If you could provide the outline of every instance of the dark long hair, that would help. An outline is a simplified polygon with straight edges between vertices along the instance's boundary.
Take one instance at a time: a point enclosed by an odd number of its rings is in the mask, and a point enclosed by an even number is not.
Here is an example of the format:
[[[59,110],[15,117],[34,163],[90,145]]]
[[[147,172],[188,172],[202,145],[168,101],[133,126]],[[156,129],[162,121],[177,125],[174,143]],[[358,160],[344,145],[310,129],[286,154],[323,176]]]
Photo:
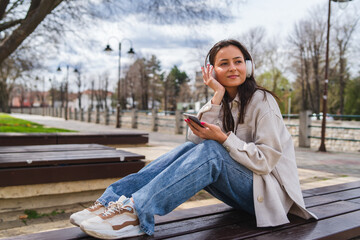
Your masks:
[[[257,84],[254,77],[254,72],[251,76],[246,78],[245,82],[238,86],[238,94],[240,99],[239,110],[239,124],[244,123],[244,119],[246,111],[246,108],[252,97],[254,93],[258,90],[264,91],[264,101],[266,97],[265,91],[269,93],[278,99],[278,97],[272,92],[258,85]],[[232,39],[219,41],[211,48],[208,53],[205,62],[206,66],[208,58],[210,64],[214,66],[215,60],[216,55],[220,49],[232,45],[236,47],[241,51],[244,56],[245,60],[249,60],[253,61],[252,57],[244,45],[242,45],[239,41]],[[223,127],[226,132],[230,131],[234,131],[235,127],[234,120],[232,116],[231,111],[229,105],[230,97],[228,93],[226,92],[222,100],[223,110],[224,110],[223,121]]]

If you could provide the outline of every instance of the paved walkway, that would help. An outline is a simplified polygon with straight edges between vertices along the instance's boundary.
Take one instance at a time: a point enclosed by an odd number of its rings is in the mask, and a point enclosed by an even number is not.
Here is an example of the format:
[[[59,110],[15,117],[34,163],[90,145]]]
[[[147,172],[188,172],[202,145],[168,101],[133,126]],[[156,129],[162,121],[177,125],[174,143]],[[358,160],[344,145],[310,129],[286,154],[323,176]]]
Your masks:
[[[300,148],[296,148],[296,159],[298,166],[299,177],[302,189],[306,189],[360,180],[360,153],[346,153],[334,152],[322,153],[312,149]],[[64,209],[64,213],[53,217],[35,219],[28,221],[26,226],[20,222],[20,220],[2,223],[3,227],[0,226],[0,238],[43,231],[68,227],[72,226],[68,219],[71,213],[83,209],[86,204],[74,204],[65,206],[59,206],[59,209]],[[149,144],[145,145],[127,146],[119,146],[121,149],[145,155],[147,160],[151,161],[181,144],[185,142],[185,135],[178,135],[153,132],[149,132],[149,140]],[[12,114],[13,116],[46,125],[50,127],[64,128],[84,132],[148,132],[147,130],[127,129],[117,129],[112,126],[70,120],[66,121],[64,119],[45,116],[18,114]],[[197,199],[193,201],[188,201],[178,207],[180,209],[202,206],[218,203],[216,199],[207,197],[206,199],[202,200]],[[45,212],[50,212],[54,209],[41,209]],[[17,218],[16,212],[14,217]]]

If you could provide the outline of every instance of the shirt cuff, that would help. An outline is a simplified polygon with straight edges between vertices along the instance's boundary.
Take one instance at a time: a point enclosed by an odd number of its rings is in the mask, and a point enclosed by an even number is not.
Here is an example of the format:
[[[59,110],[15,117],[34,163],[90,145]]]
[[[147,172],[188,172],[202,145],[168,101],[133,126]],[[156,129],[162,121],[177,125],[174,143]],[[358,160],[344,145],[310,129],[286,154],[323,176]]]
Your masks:
[[[198,114],[198,118],[202,120],[203,121],[208,122],[209,120],[211,121],[215,119],[218,119],[220,111],[222,106],[221,104],[219,105],[211,104],[211,101],[208,102],[208,103],[203,106],[200,110]]]
[[[222,144],[227,151],[230,152],[231,152],[231,150],[241,149],[245,148],[244,147],[245,142],[240,139],[232,132],[228,132],[227,134],[228,136],[224,143]]]

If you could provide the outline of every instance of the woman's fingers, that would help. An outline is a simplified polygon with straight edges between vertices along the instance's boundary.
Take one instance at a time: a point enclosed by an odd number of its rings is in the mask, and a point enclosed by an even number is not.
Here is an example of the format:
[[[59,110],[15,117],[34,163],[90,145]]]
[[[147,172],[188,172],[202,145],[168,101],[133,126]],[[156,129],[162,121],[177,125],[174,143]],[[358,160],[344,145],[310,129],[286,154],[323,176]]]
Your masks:
[[[211,80],[212,76],[213,66],[209,64],[208,63],[205,70],[205,67],[201,67],[203,76],[203,80],[206,85],[208,85]]]
[[[196,124],[196,123],[189,119],[186,119],[186,122],[190,128],[192,132],[196,135],[201,138],[204,138],[204,134],[203,132],[205,128],[203,128]]]
[[[204,84],[208,85],[207,84],[207,82],[206,73],[204,67],[201,67],[203,78]]]

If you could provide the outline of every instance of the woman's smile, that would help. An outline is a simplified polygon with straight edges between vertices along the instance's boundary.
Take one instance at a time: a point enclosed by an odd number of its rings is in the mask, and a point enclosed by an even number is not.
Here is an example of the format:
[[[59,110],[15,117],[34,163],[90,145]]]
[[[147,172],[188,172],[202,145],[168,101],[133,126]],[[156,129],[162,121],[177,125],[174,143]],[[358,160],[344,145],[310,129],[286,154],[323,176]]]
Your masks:
[[[238,78],[240,76],[238,75],[230,75],[228,76],[227,77],[227,78],[234,79]]]

